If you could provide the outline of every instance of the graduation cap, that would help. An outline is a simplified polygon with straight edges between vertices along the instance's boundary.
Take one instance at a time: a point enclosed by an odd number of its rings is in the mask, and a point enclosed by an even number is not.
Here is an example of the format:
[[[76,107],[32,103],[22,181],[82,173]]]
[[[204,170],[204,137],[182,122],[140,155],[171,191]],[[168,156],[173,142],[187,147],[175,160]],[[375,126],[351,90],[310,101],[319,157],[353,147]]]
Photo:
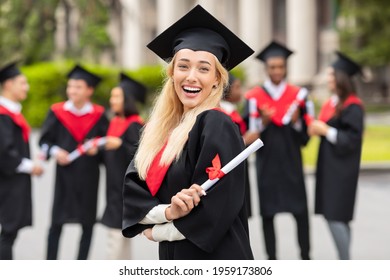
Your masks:
[[[88,71],[79,65],[77,65],[67,74],[68,79],[84,80],[89,86],[95,88],[101,80],[102,79],[98,76]]]
[[[276,41],[272,41],[269,45],[264,48],[256,57],[256,58],[265,62],[268,58],[273,57],[282,57],[286,59],[294,52],[290,50]]]
[[[150,42],[147,46],[151,50],[164,60],[168,60],[172,58],[176,52],[182,49],[190,49],[196,51],[206,51],[215,55],[224,67],[228,70],[233,68],[251,55],[254,51],[239,38],[201,6],[199,4],[185,15]]]
[[[138,101],[144,103],[145,103],[146,95],[146,87],[142,84],[136,81],[128,76],[122,72],[121,74],[120,72],[120,80],[119,87],[121,87],[124,93],[124,94],[132,96]]]
[[[361,73],[361,66],[356,63],[348,57],[340,52],[338,51],[336,51],[336,53],[338,57],[337,59],[332,65],[333,68],[344,72],[350,76],[352,76],[358,73]]]
[[[8,79],[10,79],[21,74],[21,73],[17,66],[16,67],[17,62],[13,62],[8,64],[7,65],[0,69],[0,83],[2,83]]]

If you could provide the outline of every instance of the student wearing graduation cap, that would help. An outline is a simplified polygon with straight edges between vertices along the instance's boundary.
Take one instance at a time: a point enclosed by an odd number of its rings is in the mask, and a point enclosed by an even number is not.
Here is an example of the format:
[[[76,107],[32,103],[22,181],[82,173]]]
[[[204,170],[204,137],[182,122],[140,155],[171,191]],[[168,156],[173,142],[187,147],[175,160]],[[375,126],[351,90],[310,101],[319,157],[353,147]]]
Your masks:
[[[324,103],[317,120],[312,121],[309,127],[309,135],[320,136],[321,140],[317,162],[316,177],[315,212],[323,215],[327,222],[335,243],[340,259],[350,259],[350,253],[351,231],[349,223],[353,218],[361,156],[364,122],[364,110],[362,101],[357,97],[353,77],[361,71],[360,66],[342,53],[337,52],[337,59],[328,70],[328,88],[333,93],[329,100]]]
[[[0,260],[13,259],[12,249],[19,230],[32,224],[31,175],[41,175],[43,171],[42,167],[38,164],[34,163],[30,158],[29,140],[30,128],[27,122],[21,113],[22,105],[19,103],[26,99],[29,87],[27,79],[20,71],[15,63],[11,63],[0,69],[0,83],[1,87],[0,104],[0,209]]]
[[[220,103],[222,110],[231,117],[232,121],[238,125],[241,135],[245,135],[244,142],[245,143],[254,141],[251,140],[248,141],[248,136],[252,134],[247,133],[247,122],[243,118],[238,111],[237,106],[243,99],[243,94],[241,84],[241,80],[229,72],[229,80],[228,87],[226,87],[223,96],[223,98]],[[247,212],[249,218],[252,214],[251,206],[251,202],[248,167],[248,164],[246,164],[246,171],[245,169],[246,178],[245,182],[246,196],[245,202],[247,207]],[[256,133],[256,140],[258,136]]]
[[[105,136],[107,131],[108,123],[103,107],[92,103],[90,99],[101,78],[77,65],[69,72],[66,92],[68,97],[68,101],[53,104],[43,125],[39,142],[39,146],[48,145],[48,156],[54,157],[57,163],[56,167],[55,186],[51,225],[48,237],[47,259],[57,259],[57,255],[62,228],[65,223],[79,223],[82,227],[82,232],[77,259],[87,259],[91,241],[93,228],[96,219],[97,201],[99,177],[99,165],[102,161],[101,154],[97,152],[97,148],[93,148],[71,163],[68,156],[70,152],[78,148],[88,139]]]
[[[228,70],[234,67],[253,53],[248,46],[204,9],[198,5],[152,41],[147,46],[164,60],[170,60],[166,71],[167,79],[142,133],[138,150],[126,173],[124,185],[124,201],[123,234],[127,237],[132,237],[142,232],[148,239],[159,242],[159,259],[253,259],[249,238],[247,218],[245,211],[245,169],[242,163],[223,178],[218,165],[223,166],[244,149],[244,144],[237,125],[218,107],[228,80]],[[222,178],[206,195],[200,186],[208,178]]]
[[[261,138],[265,144],[263,148],[257,152],[256,165],[260,204],[260,211],[262,218],[262,226],[266,250],[269,259],[277,259],[276,240],[274,222],[275,215],[282,212],[293,213],[297,226],[297,235],[300,248],[300,257],[305,260],[310,258],[309,252],[310,248],[308,210],[301,152],[301,147],[307,144],[309,137],[307,133],[307,125],[304,117],[307,111],[306,102],[301,102],[288,123],[284,123],[284,118],[302,89],[287,82],[287,59],[293,52],[277,42],[273,41],[258,54],[257,58],[265,63],[268,78],[262,86],[256,86],[246,93],[246,99],[255,98],[262,123],[260,130]]]
[[[129,239],[123,237],[121,230],[122,226],[123,202],[122,194],[123,190],[123,179],[129,164],[134,157],[140,136],[140,131],[143,125],[143,121],[136,106],[136,102],[144,103],[146,99],[146,87],[123,73],[120,73],[120,84],[111,90],[110,104],[111,110],[115,115],[110,122],[107,134],[107,142],[106,147],[107,151],[104,153],[106,169],[106,207],[101,222],[103,224],[110,228],[108,242],[108,259],[130,259]]]

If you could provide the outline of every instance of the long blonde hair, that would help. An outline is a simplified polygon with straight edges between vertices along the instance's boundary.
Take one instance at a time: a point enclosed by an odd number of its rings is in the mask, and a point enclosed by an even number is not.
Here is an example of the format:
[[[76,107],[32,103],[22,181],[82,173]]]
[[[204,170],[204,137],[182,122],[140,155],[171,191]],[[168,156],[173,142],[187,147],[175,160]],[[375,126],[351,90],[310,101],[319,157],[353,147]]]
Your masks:
[[[139,147],[135,156],[135,166],[141,179],[145,180],[149,168],[156,155],[167,142],[167,145],[161,158],[160,165],[169,164],[175,159],[179,159],[184,146],[188,139],[188,135],[196,120],[196,117],[202,112],[219,106],[223,91],[228,82],[228,73],[215,56],[218,86],[213,88],[209,96],[199,105],[184,113],[183,106],[175,91],[172,78],[175,56],[172,60],[167,66],[166,71],[167,78],[159,96],[157,97],[149,119],[141,135]]]

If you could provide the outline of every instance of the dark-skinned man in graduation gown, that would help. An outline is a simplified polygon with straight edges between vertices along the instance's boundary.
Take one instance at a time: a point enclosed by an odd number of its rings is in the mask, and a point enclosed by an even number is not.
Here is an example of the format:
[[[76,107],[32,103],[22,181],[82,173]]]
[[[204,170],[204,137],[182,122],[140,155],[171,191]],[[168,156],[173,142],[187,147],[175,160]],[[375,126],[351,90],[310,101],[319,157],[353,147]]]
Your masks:
[[[273,41],[260,52],[256,57],[265,63],[266,70],[269,77],[262,86],[256,86],[246,93],[246,99],[255,99],[262,122],[260,134],[265,146],[256,153],[256,165],[260,204],[260,210],[266,250],[269,259],[277,259],[276,240],[274,222],[275,215],[282,212],[292,213],[297,223],[297,232],[300,249],[300,255],[302,259],[309,259],[310,242],[309,237],[309,227],[307,201],[301,154],[301,147],[307,144],[309,137],[307,133],[307,105],[305,101],[299,103],[298,107],[291,116],[291,120],[286,123],[284,121],[301,88],[286,82],[287,68],[287,59],[293,52],[277,42]]]
[[[48,147],[48,156],[54,157],[57,163],[56,167],[55,186],[51,225],[48,238],[47,259],[57,259],[57,255],[62,227],[66,223],[79,223],[82,227],[82,232],[77,259],[87,259],[92,236],[93,226],[96,220],[98,186],[99,180],[99,165],[102,161],[101,154],[96,147],[86,151],[81,151],[82,155],[71,163],[68,157],[69,153],[80,147],[86,140],[101,137],[106,135],[108,124],[103,107],[92,103],[90,100],[95,88],[101,79],[97,76],[77,64],[68,75],[67,91],[68,101],[53,104],[43,125],[39,145]]]

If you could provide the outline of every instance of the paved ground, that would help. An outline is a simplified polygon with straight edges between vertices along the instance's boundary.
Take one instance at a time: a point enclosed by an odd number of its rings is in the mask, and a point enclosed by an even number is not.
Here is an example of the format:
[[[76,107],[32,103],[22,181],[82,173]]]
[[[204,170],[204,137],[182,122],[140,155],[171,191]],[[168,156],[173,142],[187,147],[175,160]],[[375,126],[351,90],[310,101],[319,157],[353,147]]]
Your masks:
[[[360,179],[355,216],[355,220],[351,223],[352,231],[352,250],[351,254],[353,259],[377,259],[390,260],[390,172],[388,168],[383,168],[378,171],[362,172]],[[53,192],[53,162],[46,164],[46,173],[40,178],[34,178],[33,182],[34,218],[34,226],[21,231],[15,246],[15,259],[45,259],[46,238],[49,223]],[[291,216],[287,214],[279,214],[276,219],[276,223],[278,254],[280,259],[298,259],[299,253],[296,240],[295,223]],[[336,252],[327,227],[322,217],[311,214],[310,219],[311,225],[312,259],[337,259]],[[253,251],[256,259],[265,259],[264,248],[262,241],[262,235],[260,231],[260,221],[258,213],[258,205],[256,189],[252,187],[252,202],[255,215],[249,220],[250,226],[250,233]],[[74,259],[77,254],[77,248],[80,232],[79,225],[65,225],[60,246],[60,259]],[[157,259],[157,245],[141,236],[132,239],[131,250],[133,259]],[[106,259],[105,249],[107,232],[104,226],[96,224],[90,255],[90,259]],[[306,178],[310,212],[313,213],[314,178],[312,174],[308,173]],[[102,170],[99,201],[99,214],[103,212],[104,202],[104,170]],[[36,148],[36,134],[33,134],[31,146]],[[252,171],[251,180],[255,180]]]

